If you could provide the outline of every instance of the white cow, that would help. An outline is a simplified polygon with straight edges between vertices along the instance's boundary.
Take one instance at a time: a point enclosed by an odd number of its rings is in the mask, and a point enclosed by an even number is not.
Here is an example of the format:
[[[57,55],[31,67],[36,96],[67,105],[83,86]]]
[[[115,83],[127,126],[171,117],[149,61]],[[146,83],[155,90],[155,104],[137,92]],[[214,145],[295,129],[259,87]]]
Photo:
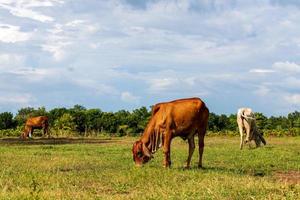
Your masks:
[[[254,113],[253,113],[251,108],[239,108],[237,114],[237,123],[239,128],[240,136],[240,150],[241,148],[242,150],[244,141],[243,140],[244,130],[246,133],[245,143],[247,143],[254,139],[255,142],[257,147],[260,146],[260,142],[262,142],[265,146],[266,144],[266,142],[262,135],[263,134],[259,132],[257,127]]]

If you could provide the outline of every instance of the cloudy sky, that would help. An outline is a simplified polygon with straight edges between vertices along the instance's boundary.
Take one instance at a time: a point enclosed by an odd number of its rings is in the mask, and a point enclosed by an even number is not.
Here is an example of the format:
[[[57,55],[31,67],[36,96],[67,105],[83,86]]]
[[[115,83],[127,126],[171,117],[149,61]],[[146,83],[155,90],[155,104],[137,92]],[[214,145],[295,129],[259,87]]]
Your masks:
[[[57,107],[71,107],[75,104],[80,104],[88,108],[100,108],[105,111],[130,110],[144,106],[149,106],[158,102],[179,98],[197,96],[204,100],[212,113],[235,113],[238,107],[248,106],[267,115],[285,115],[290,112],[300,109],[300,1],[292,0],[135,0],[0,0],[0,112],[8,111],[15,112],[22,107],[29,106],[36,107],[45,106],[48,110]]]

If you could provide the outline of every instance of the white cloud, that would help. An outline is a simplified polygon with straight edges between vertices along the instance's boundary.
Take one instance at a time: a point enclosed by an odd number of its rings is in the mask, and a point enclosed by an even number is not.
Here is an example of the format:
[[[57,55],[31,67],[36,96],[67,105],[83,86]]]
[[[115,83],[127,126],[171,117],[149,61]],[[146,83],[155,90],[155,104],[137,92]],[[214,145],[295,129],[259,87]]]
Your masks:
[[[51,4],[32,3],[25,1],[20,1],[12,5],[1,3],[0,4],[0,8],[2,8],[8,10],[12,15],[20,17],[28,18],[42,22],[51,22],[55,20],[51,17],[46,15],[41,14],[38,12],[31,10],[30,7],[43,6],[48,6]],[[51,5],[52,7],[52,4]]]
[[[289,88],[294,88],[296,89],[300,88],[300,78],[290,77],[289,77],[284,80],[283,85]]]
[[[72,82],[81,87],[83,87],[88,89],[92,92],[101,95],[110,95],[115,96],[119,94],[118,89],[117,91],[114,87],[104,83],[102,83],[96,80],[90,79],[86,79],[78,77],[73,77],[73,79],[71,79]]]
[[[161,92],[170,88],[176,84],[178,84],[179,80],[175,78],[154,78],[156,79],[152,79],[148,80],[149,84],[150,84],[150,88],[149,88],[151,92],[157,93]]]
[[[7,93],[5,94],[1,94],[0,97],[0,104],[17,104],[19,106],[26,106],[30,105],[36,101],[36,99],[30,94],[29,93],[17,94],[12,93],[8,94]]]
[[[276,62],[271,66],[275,69],[283,72],[290,73],[299,73],[300,71],[300,65],[297,64],[293,62],[285,61],[287,62]]]
[[[0,72],[7,72],[7,71],[17,67],[23,66],[23,65],[25,61],[25,57],[21,55],[15,54],[11,54],[3,53],[5,54],[0,54]]]
[[[1,24],[0,22],[0,41],[6,43],[12,43],[21,42],[29,40],[32,35],[31,33],[25,32],[20,31],[20,27],[19,26],[15,26],[7,24]]]
[[[276,70],[266,69],[262,69],[256,68],[258,69],[252,69],[248,72],[252,73],[265,74],[270,73],[274,73],[275,71]]]
[[[295,105],[299,105],[300,107],[300,94],[290,94],[286,96],[285,99],[288,103]]]
[[[51,53],[53,57],[56,61],[62,61],[65,56],[65,50],[63,49],[73,43],[69,42],[57,41],[56,43],[54,39],[53,41],[49,41],[48,43],[42,45],[42,50],[46,51]]]
[[[255,94],[259,96],[264,97],[270,94],[271,93],[271,89],[264,85],[260,85],[259,87],[258,85],[258,89],[254,91]]]
[[[63,24],[57,23],[51,28],[47,30],[47,37],[45,37],[45,43],[41,45],[42,50],[51,53],[55,61],[60,61],[65,60],[63,59],[67,57],[69,49],[69,53],[73,53],[73,52],[77,53],[82,51],[80,44],[81,45],[82,40],[87,40],[88,42],[91,37],[92,39],[91,34],[95,33],[98,29],[98,26],[90,22],[84,21],[86,20],[76,19]],[[82,43],[84,45],[86,45],[92,48],[97,48],[96,46]],[[76,45],[80,46],[79,50]]]
[[[55,78],[58,78],[63,74],[65,70],[64,69],[56,68],[40,68],[24,67],[20,67],[18,68],[12,68],[8,70],[7,71],[7,72],[16,76],[19,76],[26,79],[26,81],[31,82],[40,82],[46,79],[50,80],[51,78],[52,82]]]
[[[70,46],[73,43],[71,38],[66,34],[68,33],[64,30],[64,26],[61,24],[55,24],[53,28],[47,30],[48,33],[44,44],[41,45],[42,50],[51,53],[55,61],[60,61],[64,59],[66,54],[66,47]]]
[[[127,91],[123,92],[121,94],[121,100],[125,102],[130,103],[138,104],[140,99],[140,97],[136,96],[135,96],[129,92]]]
[[[66,22],[66,26],[75,27],[84,23],[86,21],[82,20],[74,20],[72,21],[71,21],[67,23]]]

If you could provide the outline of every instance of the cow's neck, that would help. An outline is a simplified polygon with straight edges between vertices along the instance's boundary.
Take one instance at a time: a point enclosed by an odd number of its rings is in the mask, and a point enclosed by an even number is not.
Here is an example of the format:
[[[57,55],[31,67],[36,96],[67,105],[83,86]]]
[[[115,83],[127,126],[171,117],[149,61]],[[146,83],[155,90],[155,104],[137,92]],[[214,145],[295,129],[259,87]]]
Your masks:
[[[142,142],[144,143],[151,153],[155,153],[160,146],[160,142],[161,140],[160,135],[161,135],[159,131],[155,129],[155,125],[152,119],[147,126],[145,130],[141,139]]]

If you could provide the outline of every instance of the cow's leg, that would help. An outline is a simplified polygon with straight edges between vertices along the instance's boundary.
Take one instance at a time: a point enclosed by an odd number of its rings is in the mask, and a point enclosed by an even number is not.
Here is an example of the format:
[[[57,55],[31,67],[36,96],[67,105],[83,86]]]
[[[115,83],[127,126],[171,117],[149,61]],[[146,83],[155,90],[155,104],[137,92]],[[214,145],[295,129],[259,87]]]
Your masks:
[[[49,126],[47,125],[46,128],[46,132],[49,139],[50,137]]]
[[[258,136],[261,135],[257,132],[255,132],[254,134],[253,132],[253,137],[255,141],[256,147],[260,147],[261,141],[260,137]]]
[[[161,133],[162,137],[161,135],[162,142],[161,140],[161,146],[159,147],[164,146],[164,144],[165,138],[164,140],[165,136],[164,132]]]
[[[243,134],[243,128],[242,124],[238,124],[240,136],[240,148],[242,151],[243,145],[243,136],[244,132]]]
[[[25,124],[24,131],[21,136],[23,139],[26,139],[29,133],[29,130],[27,126]]]
[[[264,145],[266,145],[266,142],[263,136],[261,136],[263,135],[259,133],[257,134],[259,138]]]
[[[202,160],[204,148],[204,137],[206,132],[206,128],[206,127],[202,129],[204,129],[203,132],[199,132],[198,134],[198,138],[199,142],[198,140],[199,150],[199,158],[198,167],[201,168],[202,168]]]
[[[44,130],[44,134],[46,137],[46,134],[48,138],[50,138],[49,127],[48,121],[45,122]]]
[[[47,126],[45,125],[43,125],[43,137],[47,137],[45,136],[48,135],[47,130]]]
[[[46,135],[45,125],[42,126],[43,136],[41,137],[45,137]]]
[[[195,147],[194,136],[192,136],[192,137],[188,139],[189,148],[189,152],[185,167],[186,168],[190,168],[190,163],[192,156],[194,152]]]
[[[250,141],[251,127],[251,125],[245,120],[244,119],[244,123],[243,123],[245,127],[246,133],[245,143],[251,142]]]
[[[34,128],[32,127],[30,127],[29,132],[29,138],[32,138],[32,136]]]
[[[167,131],[165,132],[163,148],[164,156],[164,164],[163,162],[164,167],[170,167],[171,165],[170,153],[171,139],[172,139],[171,136],[171,132],[169,131]]]

